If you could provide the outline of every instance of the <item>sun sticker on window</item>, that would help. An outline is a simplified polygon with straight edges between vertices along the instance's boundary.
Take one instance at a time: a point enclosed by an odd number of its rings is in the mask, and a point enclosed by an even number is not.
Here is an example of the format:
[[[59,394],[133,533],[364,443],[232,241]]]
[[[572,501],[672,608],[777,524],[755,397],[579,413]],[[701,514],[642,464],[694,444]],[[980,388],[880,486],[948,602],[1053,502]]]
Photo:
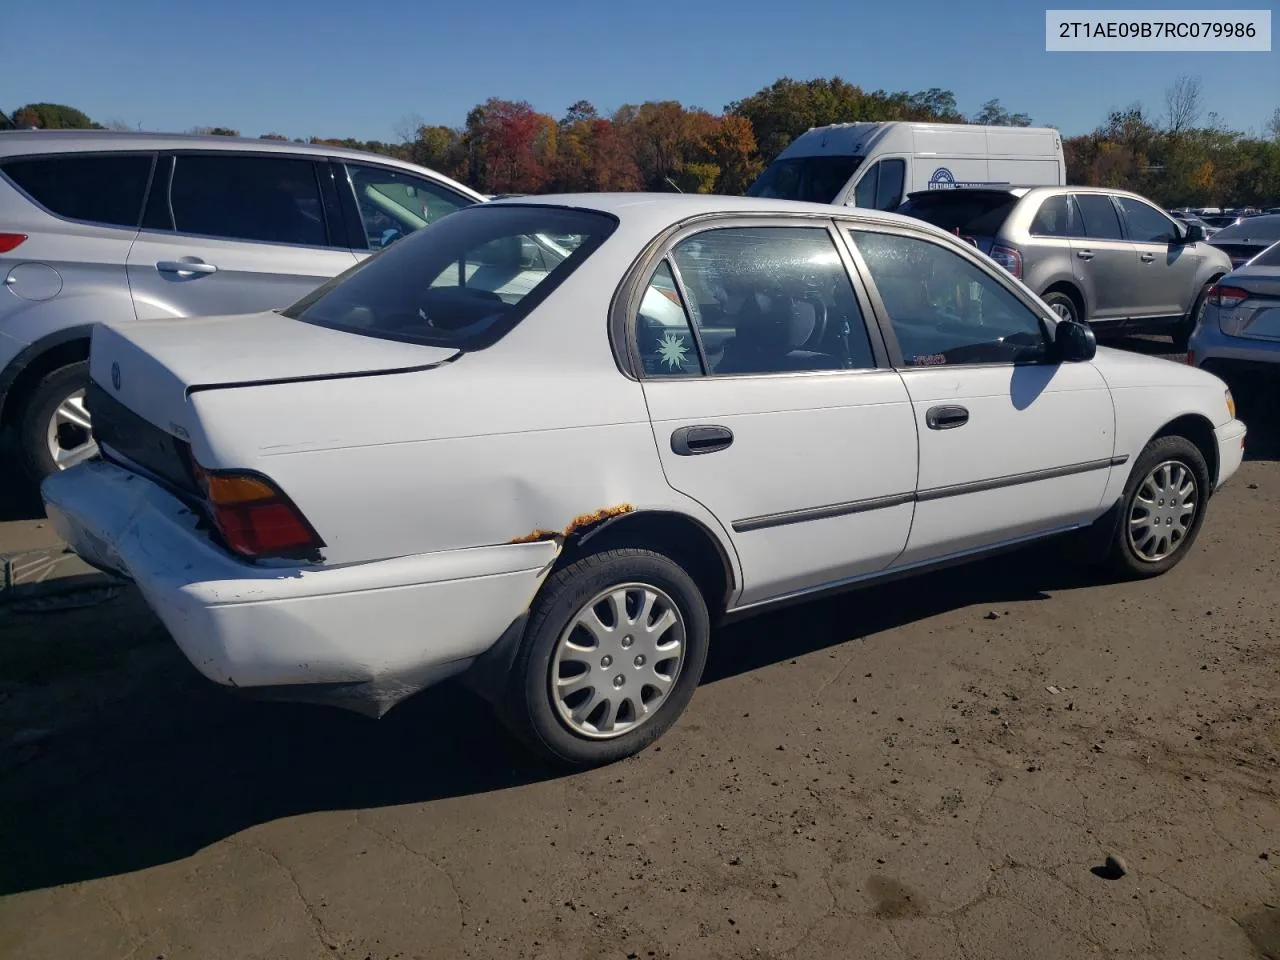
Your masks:
[[[683,337],[677,334],[668,332],[657,343],[657,349],[661,360],[664,365],[673,370],[681,368],[686,361],[687,345]]]

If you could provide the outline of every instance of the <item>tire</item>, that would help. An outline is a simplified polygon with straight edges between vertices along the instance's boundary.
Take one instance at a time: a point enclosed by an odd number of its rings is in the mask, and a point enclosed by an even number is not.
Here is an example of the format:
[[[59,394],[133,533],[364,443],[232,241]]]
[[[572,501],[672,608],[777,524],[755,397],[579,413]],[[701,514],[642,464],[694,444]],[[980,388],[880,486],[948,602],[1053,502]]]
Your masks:
[[[531,749],[559,767],[582,768],[605,765],[642,751],[671,727],[688,705],[701,678],[709,647],[710,625],[705,599],[694,580],[673,560],[655,551],[629,548],[609,550],[580,559],[554,574],[541,589],[511,670],[504,720]],[[648,637],[628,634],[607,635],[589,653],[585,648],[592,635],[576,624],[580,617],[590,618],[593,608],[606,614],[594,620],[599,625],[611,619],[608,592],[625,588],[627,614],[635,618],[646,595],[654,596],[650,622],[660,623],[669,601],[678,622]],[[610,731],[598,704],[607,696],[618,721]],[[652,696],[660,688],[646,684],[661,672],[673,678],[664,695]],[[683,629],[679,664],[662,657]],[[552,693],[556,677],[567,679],[566,689],[579,688],[572,695]],[[602,685],[589,684],[595,674]],[[571,683],[581,676],[588,684]],[[600,643],[608,646],[599,658]],[[572,637],[577,646],[564,645]]]
[[[18,453],[25,471],[32,481],[38,483],[48,476],[73,464],[57,460],[50,448],[50,426],[63,449],[74,449],[84,453],[84,460],[96,454],[96,445],[86,449],[81,442],[93,444],[87,429],[64,422],[60,428],[54,421],[59,409],[87,386],[89,379],[89,365],[86,360],[63,366],[46,374],[23,400],[17,412]]]
[[[1171,340],[1178,351],[1184,351],[1188,349],[1190,338],[1194,330],[1204,302],[1213,283],[1211,282],[1204,285],[1195,300],[1190,311],[1180,322],[1171,335]]]
[[[1163,574],[1182,560],[1193,544],[1202,526],[1210,494],[1208,469],[1204,457],[1194,444],[1181,436],[1168,436],[1151,441],[1138,458],[1125,488],[1120,512],[1107,560],[1111,571],[1123,579],[1140,579]],[[1161,509],[1164,499],[1155,485],[1148,485],[1154,474],[1170,467],[1176,485],[1185,489],[1185,481],[1177,483],[1179,467],[1185,478],[1194,482],[1194,512],[1179,536],[1176,527],[1177,509]],[[1172,535],[1168,537],[1168,549],[1162,552],[1157,538],[1154,548],[1146,533],[1158,534],[1161,530]],[[1157,519],[1173,520],[1174,526],[1138,525],[1134,521],[1151,517],[1154,511]],[[1140,497],[1154,501],[1155,510],[1150,512],[1138,502]]]
[[[1052,291],[1043,295],[1041,299],[1054,310],[1055,314],[1077,322],[1083,322],[1080,310],[1072,298],[1062,291]],[[1066,311],[1066,317],[1062,311]]]

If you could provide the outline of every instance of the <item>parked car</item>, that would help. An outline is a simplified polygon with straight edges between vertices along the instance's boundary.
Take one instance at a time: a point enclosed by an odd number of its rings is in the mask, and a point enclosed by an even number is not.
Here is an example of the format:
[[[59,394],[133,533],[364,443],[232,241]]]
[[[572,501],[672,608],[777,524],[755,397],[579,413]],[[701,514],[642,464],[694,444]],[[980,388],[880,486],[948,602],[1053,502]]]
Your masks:
[[[250,139],[79,131],[10,131],[0,134],[0,420],[0,426],[15,432],[22,466],[36,479],[95,454],[84,397],[91,328],[95,322],[244,312],[283,307],[379,248],[457,209],[481,201],[478,193],[431,171],[385,157],[325,146]]]
[[[1060,316],[982,253],[930,225],[897,215],[747,198],[627,194],[529,198],[471,206],[398,243],[278,313],[95,328],[89,401],[104,457],[45,479],[43,493],[54,528],[90,563],[131,576],[193,664],[214,682],[286,697],[322,700],[378,714],[444,676],[465,672],[532,747],[561,763],[605,763],[644,748],[673,723],[695,694],[715,623],[809,597],[1069,532],[1124,577],[1157,576],[1181,561],[1201,529],[1210,496],[1240,465],[1245,428],[1221,379],[1181,364],[1096,347],[1088,327]],[[576,237],[572,254],[533,262],[522,251],[541,236]],[[682,324],[648,314],[653,302],[679,307]]]
[[[1221,230],[1208,242],[1228,256],[1233,269],[1243,265],[1280,239],[1280,215],[1265,215],[1243,219],[1233,226]]]
[[[1174,213],[1173,218],[1184,225],[1196,225],[1200,227],[1203,234],[1206,239],[1214,235],[1218,229],[1211,226],[1205,221],[1196,215],[1187,213]]]
[[[1194,225],[1181,225],[1142,197],[1125,191],[1078,187],[1013,187],[913,193],[899,211],[968,239],[1030,287],[1063,318],[1088,323],[1101,333],[1153,332],[1170,334],[1177,345],[1184,346],[1208,287],[1231,268],[1227,257],[1203,242],[1203,233]]]
[[[1274,377],[1280,369],[1280,238],[1275,242],[1224,277],[1211,290],[1189,345],[1189,363],[1222,375],[1264,372],[1274,388]]]
[[[836,124],[812,128],[792,141],[747,190],[748,196],[818,202],[886,210],[896,209],[906,193],[919,190],[944,190],[979,184],[1065,184],[1066,169],[1060,132],[1051,128],[1016,128],[948,123],[924,123],[889,121]]]

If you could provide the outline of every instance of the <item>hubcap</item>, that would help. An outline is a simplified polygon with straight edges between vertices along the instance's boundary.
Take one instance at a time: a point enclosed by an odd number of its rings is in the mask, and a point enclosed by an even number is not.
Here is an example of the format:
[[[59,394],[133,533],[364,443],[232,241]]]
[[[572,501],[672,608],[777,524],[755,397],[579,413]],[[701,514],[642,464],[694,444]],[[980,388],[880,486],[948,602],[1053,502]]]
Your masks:
[[[1051,306],[1051,308],[1057,316],[1064,320],[1073,320],[1074,318],[1072,309],[1069,305],[1060,301],[1055,301]]]
[[[1131,507],[1128,522],[1128,538],[1134,552],[1143,560],[1154,563],[1165,559],[1181,548],[1194,522],[1199,500],[1198,484],[1193,471],[1180,461],[1165,461],[1154,468],[1141,483]]]
[[[634,730],[657,713],[677,681],[683,662],[686,640],[685,622],[678,606],[663,590],[648,584],[630,583],[608,587],[581,607],[557,640],[550,671],[550,693],[560,718],[574,733],[593,739],[610,739]]]
[[[63,400],[55,410],[47,427],[47,442],[49,452],[57,469],[62,470],[91,458],[97,454],[98,448],[92,437],[90,417],[84,402],[85,390],[78,390]]]

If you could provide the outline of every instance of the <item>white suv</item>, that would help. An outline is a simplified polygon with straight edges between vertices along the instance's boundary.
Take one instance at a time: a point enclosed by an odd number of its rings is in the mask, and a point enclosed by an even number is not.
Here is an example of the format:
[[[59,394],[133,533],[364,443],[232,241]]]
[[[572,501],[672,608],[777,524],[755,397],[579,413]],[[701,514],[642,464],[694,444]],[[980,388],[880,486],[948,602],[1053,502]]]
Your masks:
[[[96,322],[250,312],[283,307],[388,243],[460,208],[484,201],[481,195],[437,173],[389,158],[326,146],[269,140],[88,131],[5,131],[0,136],[0,426],[15,431],[22,465],[35,480],[96,454],[83,401],[91,328]]]

